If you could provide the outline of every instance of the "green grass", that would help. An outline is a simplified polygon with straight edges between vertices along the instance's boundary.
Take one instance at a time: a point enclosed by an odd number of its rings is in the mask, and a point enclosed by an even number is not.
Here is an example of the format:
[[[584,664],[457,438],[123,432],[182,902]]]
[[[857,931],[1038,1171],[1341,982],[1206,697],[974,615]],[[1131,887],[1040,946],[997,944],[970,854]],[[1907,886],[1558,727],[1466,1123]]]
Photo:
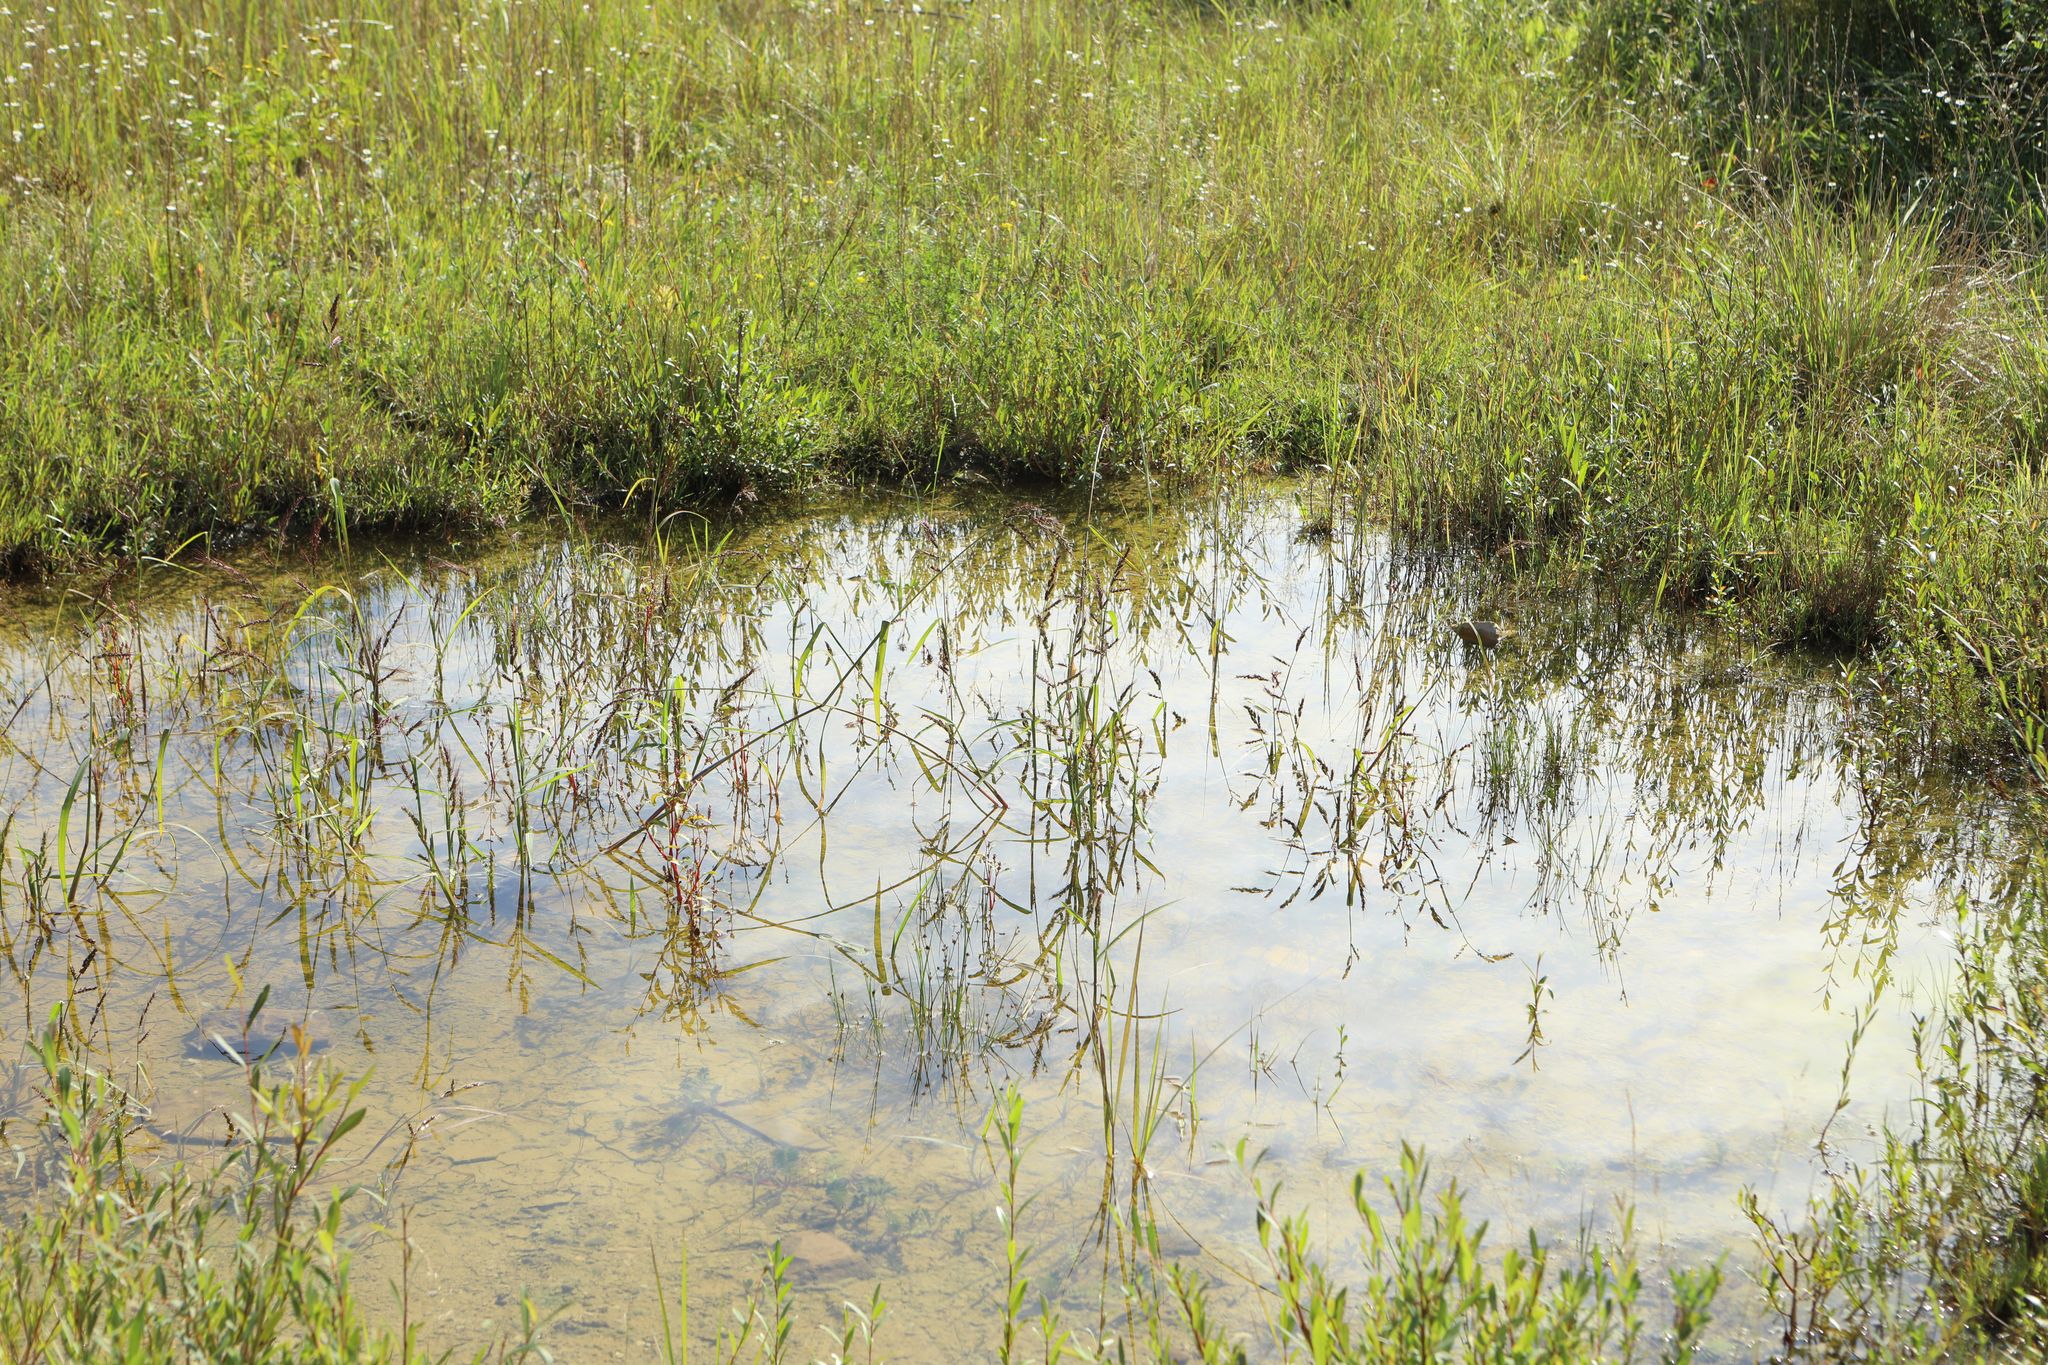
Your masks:
[[[1419,531],[1561,547],[1688,603],[1737,605],[1774,638],[1878,650],[1885,686],[1941,745],[2045,762],[2048,374],[2039,280],[2030,263],[1966,252],[1929,212],[1726,198],[1665,95],[1634,102],[1602,75],[1614,28],[1596,15],[1484,0],[1438,6],[1211,10],[1083,5],[641,8],[616,1],[478,6],[193,4],[149,11],[68,0],[1,19],[0,188],[0,561],[20,573],[258,533],[332,543],[349,529],[482,521],[625,502],[651,509],[841,476],[1089,480],[1323,463],[1354,472],[1379,513]]]
[[[139,1092],[92,1065],[73,1019],[60,1007],[40,1034],[22,1071],[35,1076],[34,1102],[0,1107],[0,1126],[15,1167],[11,1194],[22,1206],[0,1229],[0,1359],[18,1363],[212,1361],[257,1365],[371,1361],[426,1362],[404,1286],[392,1286],[401,1307],[396,1331],[381,1325],[392,1317],[382,1288],[366,1309],[352,1282],[350,1249],[361,1207],[374,1193],[336,1179],[330,1160],[366,1115],[355,1103],[360,1089],[328,1068],[252,1057],[244,1065],[245,1107],[228,1117],[229,1138],[186,1161],[173,1159]],[[475,1352],[473,1362],[546,1359],[536,1342],[547,1318],[522,1295],[519,1333]],[[252,1026],[269,994],[265,990],[245,1015]]]
[[[31,1068],[39,1073],[41,1105],[8,1135],[28,1185],[40,1196],[0,1233],[0,1353],[12,1361],[337,1361],[400,1357],[402,1342],[369,1326],[350,1290],[342,1214],[354,1191],[315,1194],[313,1186],[333,1147],[364,1117],[351,1089],[332,1076],[292,1075],[279,1082],[253,1067],[249,1073],[250,1110],[236,1121],[237,1142],[211,1164],[157,1166],[136,1156],[145,1111],[114,1079],[79,1062],[59,1011],[38,1040]]]
[[[1252,7],[1031,0],[848,5],[186,0],[175,5],[7,0],[0,39],[0,569],[22,576],[264,537],[333,544],[370,531],[761,497],[828,479],[1186,482],[1258,469],[1327,467],[1353,514],[1637,582],[1658,601],[1734,614],[1766,639],[1836,648],[1853,660],[1873,764],[1993,760],[2048,775],[2048,280],[2013,244],[2039,238],[2039,152],[2025,104],[1968,117],[1913,85],[1930,52],[1963,79],[2033,70],[2024,6],[1996,44],[1890,35],[1830,50],[1786,47],[1804,11],[1501,0]],[[1825,1198],[1812,1228],[1764,1231],[1795,1350],[1971,1350],[2038,1338],[2044,1257],[2040,1009],[2043,949],[2023,918],[1970,947],[1954,1016],[1929,1024],[1929,1117]],[[139,1175],[116,1142],[118,1094],[63,1088],[52,1069],[52,1121],[71,1146],[62,1199],[8,1233],[0,1337],[18,1357],[68,1322],[77,1356],[127,1348],[165,1325],[139,1267],[166,1267],[199,1333],[263,1330],[245,1357],[402,1351],[362,1327],[319,1222],[277,1222],[203,1179]],[[1417,1217],[1385,1251],[1401,1267],[1423,1258],[1473,1301],[1577,1321],[1469,1267],[1469,1229]],[[1486,1343],[1486,1314],[1429,1319],[1394,1277],[1351,1302],[1368,1328]],[[1346,1310],[1271,1209],[1276,1290],[1293,1284],[1311,1336]],[[247,1218],[248,1275],[227,1295],[197,1248]],[[1604,1333],[1634,1311],[1598,1260],[1575,1273]],[[1158,1297],[1203,1354],[1200,1297],[1174,1280]],[[1713,31],[1751,60],[1712,68],[1695,38]],[[157,1200],[167,1219],[104,1221],[122,1198]],[[1872,153],[1878,132],[1919,130],[1925,150]],[[204,1316],[231,1305],[288,1305],[295,1318]],[[296,1188],[256,1144],[257,1187]]]
[[[2048,9],[2042,0],[1596,0],[1605,38],[1603,65],[1636,87],[1681,92],[1687,134],[1708,151],[1732,154],[1759,184],[1802,181],[1845,201],[1861,196],[1936,201],[1972,230],[2039,248],[2048,225],[2048,201],[2040,187],[2048,160]]]
[[[650,511],[836,477],[1090,481],[1326,464],[1353,474],[1371,512],[1420,532],[1558,548],[1678,602],[1739,609],[1769,637],[1872,652],[1921,756],[1998,754],[2048,770],[2047,348],[2039,271],[1947,233],[1936,211],[1730,194],[1731,163],[1707,163],[1668,81],[1614,84],[1612,52],[1643,25],[1525,0],[1266,8],[1018,4],[640,6],[624,3],[194,3],[156,8],[66,0],[1,16],[0,563],[20,574],[258,534],[330,544],[352,529],[478,522],[628,503]]]

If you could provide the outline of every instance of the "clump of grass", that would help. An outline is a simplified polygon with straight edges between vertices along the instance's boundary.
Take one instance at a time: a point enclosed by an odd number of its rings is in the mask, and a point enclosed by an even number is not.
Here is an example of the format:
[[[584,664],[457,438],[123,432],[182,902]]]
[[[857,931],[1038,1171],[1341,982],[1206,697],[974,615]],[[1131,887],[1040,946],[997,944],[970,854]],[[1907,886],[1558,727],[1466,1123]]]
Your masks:
[[[1672,1323],[1650,1351],[1642,1309],[1643,1283],[1633,1252],[1632,1217],[1624,1211],[1618,1241],[1607,1247],[1585,1239],[1575,1260],[1564,1260],[1535,1238],[1497,1258],[1485,1245],[1487,1226],[1467,1221],[1456,1182],[1432,1194],[1425,1155],[1404,1145],[1400,1171],[1385,1181],[1386,1209],[1382,1213],[1362,1172],[1353,1181],[1365,1278],[1349,1285],[1315,1244],[1306,1217],[1282,1212],[1278,1187],[1266,1187],[1243,1143],[1236,1153],[1254,1192],[1257,1242],[1266,1264],[1258,1286],[1267,1320],[1229,1322],[1214,1309],[1201,1271],[1158,1256],[1158,1229],[1140,1214],[1134,1240],[1151,1254],[1123,1270],[1122,1303],[1128,1335],[1092,1341],[1068,1328],[1055,1305],[1040,1296],[1035,1317],[1025,1312],[1033,1287],[1018,1219],[1031,1203],[1018,1193],[1025,1149],[1022,1103],[1013,1088],[996,1099],[988,1121],[1006,1258],[998,1356],[1005,1362],[1028,1354],[1056,1361],[1197,1360],[1213,1365],[1238,1365],[1252,1358],[1344,1365],[1392,1365],[1396,1362],[1515,1362],[1694,1358],[1706,1331],[1722,1274],[1718,1265],[1672,1275]]]
[[[46,1194],[41,1206],[0,1231],[0,1347],[10,1360],[157,1360],[190,1357],[262,1361],[400,1358],[400,1343],[369,1324],[349,1286],[349,1260],[340,1238],[351,1190],[314,1191],[333,1149],[363,1118],[352,1088],[333,1076],[298,1070],[275,1082],[254,1066],[249,1071],[251,1111],[236,1119],[236,1136],[212,1166],[156,1165],[143,1154],[150,1145],[138,1102],[109,1077],[74,1059],[59,1014],[34,1047],[45,1112],[16,1141],[28,1175]]]
[[[363,1305],[351,1283],[350,1209],[366,1192],[335,1180],[329,1168],[337,1149],[366,1115],[355,1102],[361,1086],[301,1057],[275,1071],[257,1057],[244,1061],[248,1108],[229,1117],[231,1135],[212,1158],[173,1161],[139,1097],[80,1057],[61,1006],[34,1042],[32,1068],[40,1075],[39,1110],[0,1128],[12,1142],[21,1211],[0,1227],[0,1355],[17,1362],[215,1360],[251,1362],[428,1361],[412,1323],[403,1317],[396,1332],[382,1325],[390,1314]],[[545,1317],[522,1297],[520,1334],[474,1355],[473,1360],[534,1358]],[[244,1029],[253,1028],[267,991],[248,1013]]]
[[[1911,1117],[1887,1129],[1871,1159],[1838,1165],[1800,1218],[1776,1220],[1748,1201],[1766,1255],[1764,1284],[1783,1323],[1786,1354],[1812,1358],[2033,1359],[2048,1345],[2048,1080],[2042,1043],[2048,1036],[2048,931],[2041,914],[2045,886],[2037,854],[2022,851],[2010,875],[2021,883],[2019,895],[1966,915],[1949,999],[1917,1023],[1914,1040],[1923,1089]]]
[[[1361,1240],[1369,1273],[1354,1295],[1339,1286],[1310,1252],[1306,1220],[1276,1217],[1272,1200],[1260,1190],[1259,1233],[1281,1297],[1280,1335],[1291,1358],[1350,1362],[1632,1360],[1645,1353],[1642,1282],[1632,1249],[1632,1219],[1625,1215],[1616,1247],[1584,1246],[1577,1262],[1558,1266],[1551,1251],[1531,1236],[1525,1249],[1510,1249],[1496,1268],[1483,1247],[1487,1225],[1467,1221],[1455,1182],[1429,1199],[1427,1163],[1421,1152],[1404,1147],[1399,1176],[1386,1181],[1390,1207],[1383,1215],[1369,1199],[1364,1175],[1354,1179],[1354,1201],[1364,1229]],[[1670,1287],[1675,1316],[1655,1358],[1688,1361],[1699,1347],[1719,1285],[1720,1267],[1677,1272]]]

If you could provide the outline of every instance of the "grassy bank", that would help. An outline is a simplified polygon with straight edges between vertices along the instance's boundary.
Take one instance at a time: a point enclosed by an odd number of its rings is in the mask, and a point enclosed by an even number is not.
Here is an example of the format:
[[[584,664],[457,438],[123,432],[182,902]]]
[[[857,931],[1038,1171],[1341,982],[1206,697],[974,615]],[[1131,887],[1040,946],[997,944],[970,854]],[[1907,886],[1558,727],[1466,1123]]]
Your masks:
[[[1,16],[0,561],[18,573],[256,533],[330,542],[369,527],[476,521],[626,502],[651,511],[832,476],[1094,480],[1323,463],[1353,473],[1371,512],[1428,533],[1561,548],[1685,603],[1733,606],[1773,638],[1874,650],[1915,752],[2004,753],[2048,770],[2047,329],[2033,262],[1961,239],[1941,203],[1845,204],[1704,156],[1679,59],[1640,61],[1656,24],[1619,12],[1470,3],[1259,10],[998,4],[657,8],[601,3],[110,6],[66,0]]]

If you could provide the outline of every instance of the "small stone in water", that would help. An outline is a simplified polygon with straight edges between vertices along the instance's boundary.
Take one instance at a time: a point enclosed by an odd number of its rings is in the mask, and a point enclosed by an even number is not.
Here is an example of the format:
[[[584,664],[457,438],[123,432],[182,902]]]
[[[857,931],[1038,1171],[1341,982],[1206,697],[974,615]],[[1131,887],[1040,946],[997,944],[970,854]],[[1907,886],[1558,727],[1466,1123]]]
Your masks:
[[[293,1058],[299,1055],[301,1039],[308,1054],[324,1051],[328,1044],[308,1026],[282,1016],[274,1019],[261,1015],[249,1026],[245,1012],[233,1009],[205,1010],[185,1038],[184,1054],[189,1058],[211,1060],[245,1060]]]
[[[849,1269],[859,1265],[864,1258],[851,1245],[832,1233],[820,1230],[806,1229],[796,1233],[785,1242],[784,1250],[798,1265],[807,1270],[828,1272]]]

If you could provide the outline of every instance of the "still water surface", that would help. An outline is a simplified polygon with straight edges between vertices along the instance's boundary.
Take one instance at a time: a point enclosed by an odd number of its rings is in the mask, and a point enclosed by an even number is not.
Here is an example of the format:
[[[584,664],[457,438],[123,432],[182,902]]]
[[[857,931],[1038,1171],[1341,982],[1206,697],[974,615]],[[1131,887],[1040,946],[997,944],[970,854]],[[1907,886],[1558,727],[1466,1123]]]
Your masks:
[[[161,1131],[218,1136],[239,1072],[203,1045],[202,1015],[272,988],[267,1020],[304,1020],[329,1062],[370,1077],[348,1175],[375,1184],[358,1263],[369,1299],[399,1278],[398,1213],[411,1229],[411,1308],[437,1346],[474,1345],[509,1327],[519,1292],[564,1310],[548,1337],[560,1358],[643,1358],[659,1329],[649,1251],[686,1245],[700,1324],[740,1297],[773,1238],[796,1252],[800,1340],[879,1282],[892,1307],[879,1344],[897,1359],[971,1359],[993,1347],[1003,1249],[982,1119],[1005,1084],[1026,1099],[1025,1228],[1036,1281],[1083,1329],[1105,1331],[1134,1206],[1156,1218],[1167,1255],[1200,1260],[1243,1322],[1258,1261],[1240,1142],[1343,1258],[1352,1172],[1391,1173],[1406,1139],[1499,1230],[1611,1234],[1623,1200],[1652,1269],[1736,1251],[1723,1310],[1744,1296],[1738,1190],[1796,1208],[1827,1150],[1851,1151],[1911,1094],[1907,1023],[1939,993],[1946,913],[1973,837],[1946,800],[1880,819],[1864,806],[1825,675],[1585,590],[1517,596],[1489,564],[1403,554],[1272,495],[1163,512],[891,503],[757,523],[718,538],[673,521],[665,543],[534,536],[476,549],[157,572],[102,597],[19,601],[0,647],[0,819],[12,820],[1,920],[14,997],[0,1043],[10,1057],[62,997],[109,1065],[142,1068]],[[38,928],[26,907],[75,785],[63,854],[82,912]],[[1449,626],[1478,613],[1518,629],[1495,652],[1460,644]],[[1860,1017],[1867,1024],[1842,1114],[1843,1058]]]

